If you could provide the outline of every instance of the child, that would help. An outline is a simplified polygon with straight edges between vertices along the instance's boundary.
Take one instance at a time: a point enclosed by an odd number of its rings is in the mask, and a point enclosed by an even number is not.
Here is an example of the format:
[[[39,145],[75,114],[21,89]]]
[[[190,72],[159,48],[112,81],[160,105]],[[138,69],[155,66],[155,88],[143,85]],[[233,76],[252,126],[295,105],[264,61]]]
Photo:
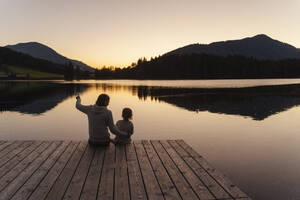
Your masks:
[[[127,133],[129,135],[125,136],[121,135],[116,135],[116,136],[113,141],[113,143],[118,144],[129,144],[131,141],[131,136],[133,133],[133,129],[134,131],[133,123],[129,120],[132,119],[132,110],[129,108],[124,108],[122,112],[122,114],[123,120],[121,120],[117,121],[116,125],[119,130]]]

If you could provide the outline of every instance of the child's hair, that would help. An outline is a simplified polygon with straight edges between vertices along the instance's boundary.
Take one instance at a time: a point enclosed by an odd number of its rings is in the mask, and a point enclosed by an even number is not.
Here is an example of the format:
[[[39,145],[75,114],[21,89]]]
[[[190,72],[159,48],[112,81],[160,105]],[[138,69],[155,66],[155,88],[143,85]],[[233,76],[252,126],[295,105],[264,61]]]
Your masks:
[[[128,120],[132,118],[132,110],[129,108],[124,108],[122,112],[122,116],[124,120]]]

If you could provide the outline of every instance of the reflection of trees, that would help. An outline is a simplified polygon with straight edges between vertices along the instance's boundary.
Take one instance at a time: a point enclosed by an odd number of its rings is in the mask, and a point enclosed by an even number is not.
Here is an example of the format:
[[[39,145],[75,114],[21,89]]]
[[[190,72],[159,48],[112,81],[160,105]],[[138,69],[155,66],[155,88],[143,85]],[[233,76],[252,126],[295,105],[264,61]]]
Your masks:
[[[67,98],[83,92],[91,85],[83,84],[63,84],[51,82],[2,82],[0,85],[0,111],[16,111],[21,113],[34,114],[40,114],[52,109],[56,106],[61,102]]]
[[[191,111],[199,112],[200,111],[208,111],[214,113],[218,113],[236,115],[251,117],[255,120],[262,120],[270,116],[284,111],[300,104],[300,85],[263,86],[258,87],[240,88],[207,89],[195,88],[173,88],[149,86],[115,86],[112,84],[103,86],[107,90],[126,90],[137,96],[141,100],[146,100],[149,98],[156,101],[163,101],[178,107]]]
[[[150,89],[142,88],[139,93],[139,98],[145,98],[150,95],[152,99],[154,98],[160,101],[163,101],[182,108],[192,111],[208,111],[214,113],[220,113],[252,117],[255,120],[262,120],[272,115],[286,110],[295,106],[300,105],[300,85],[291,85],[289,86],[270,86],[247,88],[225,89],[197,89],[151,88]]]
[[[197,112],[202,111],[251,117],[256,120],[262,120],[270,116],[284,111],[300,104],[300,85],[263,86],[259,87],[239,88],[208,89],[194,88],[177,88],[150,86],[133,86],[102,83],[90,84],[76,84],[72,83],[66,84],[62,83],[30,82],[2,82],[0,85],[0,111],[17,111],[22,113],[39,114],[43,113],[53,108],[67,98],[83,92],[89,88],[93,87],[100,92],[113,92],[124,91],[138,97],[141,101],[149,99],[155,101],[162,101],[187,110]]]

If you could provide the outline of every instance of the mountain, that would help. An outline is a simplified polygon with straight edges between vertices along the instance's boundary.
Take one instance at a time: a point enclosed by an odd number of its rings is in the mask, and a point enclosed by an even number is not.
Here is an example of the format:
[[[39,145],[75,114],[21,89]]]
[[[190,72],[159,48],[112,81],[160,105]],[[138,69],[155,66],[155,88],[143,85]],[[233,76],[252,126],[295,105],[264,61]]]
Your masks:
[[[223,56],[232,55],[240,55],[248,57],[253,57],[257,59],[264,60],[280,60],[284,59],[295,58],[300,59],[300,50],[291,45],[275,40],[264,34],[260,34],[253,37],[250,37],[238,40],[231,40],[219,42],[215,42],[208,44],[193,44],[185,46],[181,48],[176,49],[170,52],[166,53],[166,55],[175,54],[180,54],[178,55],[187,54],[192,54],[194,53],[199,54],[203,53],[208,54]]]
[[[64,64],[69,63],[70,60],[74,66],[79,66],[81,70],[92,72],[95,70],[91,67],[87,65],[80,61],[70,59],[61,55],[51,48],[47,46],[37,42],[29,42],[27,43],[19,43],[15,45],[9,45],[5,46],[5,47],[15,51],[30,55],[33,57],[42,59],[50,61],[56,63],[60,64]]]
[[[27,54],[22,54],[24,53],[14,51],[8,48],[0,47],[0,72],[7,75],[14,76],[21,75],[24,79],[24,76],[30,76],[30,78],[38,79],[51,78],[63,78],[65,71],[65,66],[60,64],[54,63],[43,59],[35,58]]]

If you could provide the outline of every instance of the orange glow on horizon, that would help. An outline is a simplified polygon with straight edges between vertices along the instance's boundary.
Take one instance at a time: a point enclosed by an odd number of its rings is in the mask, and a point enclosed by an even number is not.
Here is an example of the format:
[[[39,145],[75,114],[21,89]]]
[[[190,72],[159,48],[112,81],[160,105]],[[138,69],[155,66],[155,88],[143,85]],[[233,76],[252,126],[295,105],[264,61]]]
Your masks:
[[[216,0],[209,1],[199,0],[176,1],[170,0],[160,1],[156,0],[148,1],[129,0],[125,2],[120,0],[107,1],[89,0],[85,1],[75,0],[29,1],[2,0],[0,4],[1,8],[0,19],[6,19],[1,21],[1,37],[0,46],[32,41],[40,42],[52,48],[62,55],[72,59],[77,59],[95,68],[106,66],[126,67],[137,61],[141,57],[151,58],[183,46],[195,43],[207,44],[212,42],[245,38],[260,34],[265,34],[273,38],[300,48],[300,28],[299,24],[300,14],[300,5],[298,0],[274,1],[270,0],[252,1],[229,0],[225,2]]]

